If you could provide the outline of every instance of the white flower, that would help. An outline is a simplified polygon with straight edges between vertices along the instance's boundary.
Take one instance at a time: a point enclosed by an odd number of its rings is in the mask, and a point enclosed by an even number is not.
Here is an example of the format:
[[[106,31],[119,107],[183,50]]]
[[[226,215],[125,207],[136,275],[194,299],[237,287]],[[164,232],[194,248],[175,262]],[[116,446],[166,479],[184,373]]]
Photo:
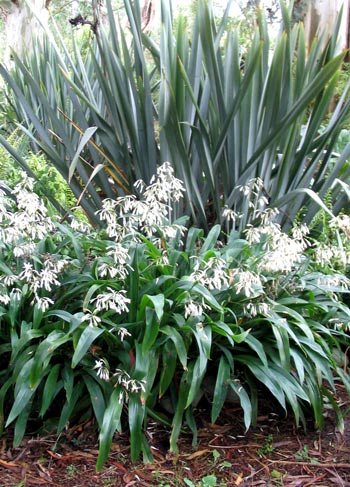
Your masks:
[[[121,340],[122,342],[127,336],[131,336],[131,334],[127,329],[123,327],[119,327],[117,330],[117,333]]]
[[[53,270],[46,267],[44,267],[40,272],[37,280],[33,286],[33,290],[35,291],[38,289],[44,289],[48,291],[52,291],[52,286],[55,285],[59,285],[60,283],[57,278],[57,274]]]
[[[37,276],[37,271],[33,269],[33,265],[32,264],[28,262],[24,262],[23,265],[23,271],[18,275],[19,279],[24,280],[27,282],[29,282],[33,280],[33,278]]]
[[[270,310],[269,304],[265,303],[261,303],[249,302],[245,307],[245,313],[253,317],[259,315],[267,316]]]
[[[127,262],[129,259],[128,249],[122,246],[120,243],[116,242],[114,246],[108,246],[107,256],[112,258],[110,260],[102,259],[102,260],[98,267],[98,272],[101,277],[104,277],[108,275],[114,279],[115,278],[125,279],[128,274],[130,267]]]
[[[233,221],[232,222],[234,225],[236,221],[240,217],[240,215],[233,210],[229,208],[226,206],[224,206],[222,213],[222,218],[227,220],[227,222]]]
[[[89,311],[91,310],[86,310],[86,311],[82,318],[81,319],[82,322],[88,322],[89,326],[93,327],[97,327],[101,323],[101,319],[100,317],[96,315],[96,311],[94,312]]]
[[[110,373],[105,361],[102,359],[95,361],[95,366],[92,368],[97,371],[96,373],[98,377],[105,381],[109,381],[110,375]]]
[[[186,319],[190,316],[195,317],[201,317],[203,314],[203,309],[201,305],[191,300],[185,305],[185,310],[184,315]]]
[[[276,208],[265,208],[264,210],[260,211],[257,212],[257,215],[260,219],[262,227],[263,226],[267,225],[272,222],[273,219],[279,214],[279,210]]]
[[[229,276],[225,260],[218,257],[211,257],[205,262],[198,260],[194,267],[194,271],[189,277],[190,280],[197,282],[202,284],[211,290],[216,289],[221,289],[224,287],[229,285]]]
[[[134,187],[138,190],[139,198],[134,195],[128,195],[120,197],[115,200],[108,199],[104,200],[102,209],[97,212],[101,220],[106,221],[107,225],[107,233],[110,238],[120,241],[126,238],[138,240],[137,232],[141,232],[149,238],[161,231],[165,237],[174,238],[177,230],[183,233],[184,227],[169,225],[169,216],[171,212],[170,202],[178,201],[182,197],[184,190],[182,182],[174,177],[172,168],[169,163],[165,163],[158,168],[156,176],[152,177],[150,183],[147,187],[144,182],[140,180],[135,183]],[[99,270],[105,274],[111,272],[105,265]]]
[[[15,257],[28,257],[32,255],[35,251],[36,248],[35,243],[31,242],[29,243],[25,243],[18,245],[16,245],[13,249],[14,258]]]
[[[107,311],[108,310],[114,310],[118,314],[128,311],[128,303],[130,303],[130,299],[125,296],[126,290],[119,291],[119,292],[107,286],[107,292],[99,294],[96,298],[92,299],[91,302],[96,302],[96,312],[103,310]]]
[[[157,170],[157,177],[153,176],[150,182],[150,186],[147,187],[144,191],[146,201],[151,201],[155,195],[157,201],[163,202],[167,202],[170,200],[175,201],[179,201],[183,196],[185,190],[182,181],[174,177],[174,170],[169,162],[164,162]]]
[[[238,295],[243,292],[246,297],[252,297],[257,291],[260,293],[262,289],[262,282],[260,276],[250,271],[244,270],[234,270],[233,275],[235,276],[233,285]]]
[[[9,295],[5,294],[0,294],[0,303],[4,304],[5,305],[9,304],[9,303],[11,300]]]
[[[121,385],[127,392],[136,393],[141,392],[139,391],[145,392],[145,388],[146,382],[145,380],[140,380],[132,379],[129,374],[125,371],[120,369],[116,369],[115,374],[114,372],[113,376],[116,380],[116,385]]]
[[[247,225],[247,229],[244,231],[246,236],[246,238],[249,244],[259,243],[261,238],[261,232],[258,228],[251,225]]]
[[[301,240],[290,237],[280,229],[279,225],[271,223],[260,229],[261,233],[267,235],[268,239],[265,245],[265,253],[262,258],[258,268],[262,271],[273,272],[291,272],[297,263],[300,263],[302,259],[304,251],[308,244],[306,240],[302,237]]]
[[[42,312],[46,312],[48,308],[49,308],[51,304],[54,304],[54,301],[47,297],[39,297],[37,294],[35,297],[36,303],[38,307]]]
[[[17,288],[13,288],[12,290],[11,288],[10,297],[13,298],[15,300],[20,301],[22,294],[23,294],[21,289]]]
[[[73,217],[70,217],[70,225],[72,229],[78,232],[83,233],[87,233],[91,231],[91,226],[89,225],[85,222],[83,222]]]
[[[323,268],[326,265],[331,263],[333,259],[337,258],[338,256],[338,248],[331,245],[319,244],[316,248],[314,252],[314,256],[316,263],[320,264]]]
[[[349,282],[345,277],[340,275],[333,274],[331,275],[322,275],[324,276],[318,278],[317,283],[320,286],[324,288],[328,288],[331,292],[333,287],[337,287],[336,288],[340,287],[343,291],[347,291],[349,287]]]
[[[7,287],[8,286],[12,286],[17,280],[18,278],[19,277],[14,274],[10,275],[6,275],[1,277],[1,279]]]
[[[331,228],[339,229],[344,232],[345,235],[348,240],[350,236],[350,216],[348,215],[343,214],[335,217],[331,220],[330,225]]]

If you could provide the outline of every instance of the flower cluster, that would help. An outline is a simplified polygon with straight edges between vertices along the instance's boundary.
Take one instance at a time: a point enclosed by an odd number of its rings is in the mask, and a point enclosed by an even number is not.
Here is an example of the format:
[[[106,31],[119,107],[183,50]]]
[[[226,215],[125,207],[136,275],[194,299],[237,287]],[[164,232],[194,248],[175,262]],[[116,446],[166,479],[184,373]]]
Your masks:
[[[12,247],[14,256],[17,257],[24,257],[31,256],[35,250],[35,242],[41,240],[54,229],[55,225],[51,218],[47,214],[47,209],[42,200],[33,191],[34,180],[27,176],[25,172],[21,172],[22,179],[11,192],[13,199],[9,198],[3,190],[0,191],[0,241],[4,244]]]
[[[218,290],[229,285],[229,275],[227,267],[225,260],[219,257],[211,257],[206,261],[204,261],[198,258],[197,257],[193,268],[193,272],[190,274],[189,279],[195,282],[199,282],[205,286],[210,290],[218,289]]]
[[[136,182],[134,186],[140,197],[138,198],[134,195],[129,195],[120,197],[115,200],[108,199],[104,200],[102,209],[98,213],[101,220],[106,222],[107,226],[107,232],[110,238],[120,241],[130,237],[136,239],[139,231],[149,239],[160,232],[163,237],[172,238],[179,232],[183,234],[186,230],[183,226],[175,224],[169,225],[171,210],[171,203],[179,201],[183,197],[184,188],[182,182],[178,179],[174,177],[173,170],[170,163],[166,162],[157,169],[157,175],[151,179],[150,183],[147,187],[144,182],[140,180]]]
[[[2,248],[15,258],[20,258],[22,271],[18,272],[15,265],[8,266],[6,273],[0,276],[0,303],[7,305],[12,300],[20,301],[23,295],[28,292],[33,297],[32,304],[36,304],[41,311],[45,312],[54,302],[52,298],[45,295],[52,292],[54,288],[60,285],[59,276],[68,264],[68,260],[64,257],[55,258],[48,254],[42,255],[38,249],[38,244],[49,235],[52,235],[56,227],[54,220],[48,216],[47,208],[41,199],[35,194],[33,189],[34,183],[33,179],[27,176],[25,172],[21,172],[21,181],[7,195],[4,191],[0,190],[0,240]]]
[[[115,387],[121,386],[122,389],[119,397],[119,401],[123,402],[124,398],[127,399],[130,393],[137,394],[141,392],[145,392],[146,382],[145,380],[140,380],[134,379],[124,370],[120,369],[116,369],[112,375],[110,372],[109,367],[105,359],[99,359],[95,361],[94,368],[98,377],[105,381],[112,381]]]

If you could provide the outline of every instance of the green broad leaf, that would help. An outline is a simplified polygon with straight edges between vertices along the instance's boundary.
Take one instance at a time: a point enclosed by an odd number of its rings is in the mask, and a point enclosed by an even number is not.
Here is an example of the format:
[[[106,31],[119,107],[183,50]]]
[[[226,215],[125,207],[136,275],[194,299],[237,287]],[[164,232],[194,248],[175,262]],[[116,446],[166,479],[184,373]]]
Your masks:
[[[339,367],[337,369],[337,373],[338,375],[345,387],[347,393],[350,397],[350,379],[349,375],[346,371]]]
[[[299,306],[297,305],[302,306],[310,303],[306,300],[301,298],[295,297],[283,297],[285,298],[280,298],[278,301],[279,304],[286,306],[294,306],[292,305]]]
[[[187,401],[185,406],[185,410],[186,409],[195,402],[198,396],[203,380],[205,374],[206,366],[206,360],[205,362],[205,366],[203,369],[203,361],[200,356],[199,356],[194,363],[193,369],[192,370],[192,374],[190,387],[188,392]]]
[[[135,246],[132,250],[130,254],[131,260],[131,266],[133,271],[129,273],[129,297],[133,305],[129,307],[129,322],[135,322],[137,315],[137,310],[138,306],[135,304],[139,302],[139,271],[138,266],[139,260],[138,253],[139,247]]]
[[[193,409],[191,406],[186,409],[185,414],[186,425],[189,427],[192,433],[192,446],[194,447],[198,446],[198,431],[196,422],[195,417],[193,413]]]
[[[183,339],[179,332],[173,328],[168,325],[161,327],[160,332],[168,336],[170,340],[174,343],[177,354],[180,361],[182,365],[184,370],[187,370],[187,352],[185,344]]]
[[[249,397],[246,391],[242,385],[233,381],[229,381],[228,385],[232,389],[239,399],[244,415],[244,423],[247,431],[251,425],[252,419],[252,405]]]
[[[4,408],[5,400],[7,396],[8,390],[12,387],[13,383],[14,380],[12,376],[11,376],[3,383],[1,388],[0,389],[0,435],[2,435],[4,428],[5,417]]]
[[[213,399],[211,413],[211,422],[215,423],[221,411],[225,401],[227,394],[228,382],[230,378],[230,368],[229,364],[223,355],[220,358],[220,360],[216,380]]]
[[[207,304],[216,311],[221,312],[225,311],[209,290],[199,283],[197,283],[193,285],[193,281],[192,283],[192,289],[193,293],[197,293],[199,296],[203,297]]]
[[[146,464],[154,464],[154,458],[152,454],[150,445],[149,444],[145,435],[143,433],[142,438],[142,443],[141,447],[143,463]]]
[[[186,239],[186,244],[185,251],[187,255],[191,255],[195,253],[195,249],[198,242],[203,236],[203,230],[200,229],[195,227],[191,227],[188,231]]]
[[[102,283],[100,284],[93,284],[93,285],[89,287],[88,291],[85,296],[83,302],[83,307],[82,305],[83,310],[85,310],[89,309],[89,305],[92,297],[95,293],[97,291],[102,287],[105,285]]]
[[[267,367],[268,365],[267,359],[263,344],[255,337],[254,338],[253,334],[248,334],[245,341],[246,341],[247,345],[256,353],[263,365]]]
[[[90,326],[87,326],[82,333],[76,346],[72,359],[71,367],[74,369],[88,351],[93,343],[105,330],[103,329]]]
[[[172,423],[172,429],[170,437],[170,451],[174,453],[178,452],[177,442],[181,431],[183,419],[183,415],[185,410],[188,395],[190,387],[192,380],[192,372],[193,364],[190,364],[189,369],[190,370],[183,372],[178,393],[178,399],[175,412]]]
[[[226,337],[231,345],[234,346],[234,343],[243,343],[246,339],[247,335],[250,333],[250,329],[240,333],[234,333],[231,327],[227,324],[219,320],[211,323],[212,331],[222,336]],[[236,324],[233,326],[237,328]]]
[[[205,255],[206,252],[215,248],[217,243],[218,238],[221,232],[221,226],[219,225],[215,225],[210,231],[204,241],[200,251],[200,255]]]
[[[69,403],[68,400],[64,403],[58,424],[57,429],[58,434],[62,432],[71,418],[75,408],[78,401],[81,397],[82,392],[84,388],[84,382],[79,382],[74,385],[73,391],[71,395]]]
[[[305,358],[304,354],[303,354],[292,348],[291,348],[290,352],[292,361],[294,362],[294,366],[298,376],[299,380],[300,383],[303,384],[305,379],[305,375],[304,358]]]
[[[13,270],[9,267],[3,262],[0,262],[0,270],[5,274],[8,276],[12,276],[13,274]],[[10,188],[9,191],[11,191]]]
[[[75,256],[79,261],[82,265],[85,261],[85,257],[80,240],[77,237],[74,231],[70,231],[72,230],[66,225],[63,225],[59,223],[55,223],[63,235],[66,235],[73,246],[75,254]],[[78,201],[77,203],[77,207],[79,205]]]
[[[154,309],[149,308],[147,307],[145,311],[145,319],[146,323],[145,332],[142,341],[142,352],[145,353],[151,349],[155,342],[158,336],[160,325],[155,313]]]
[[[199,353],[200,367],[200,375],[204,371],[207,365],[207,360],[210,359],[211,350],[212,342],[212,330],[209,325],[205,326],[201,324],[197,324],[191,327],[197,343]]]
[[[288,337],[288,335],[285,330],[277,325],[272,324],[272,330],[275,338],[281,364],[282,367],[289,371],[290,369],[290,343]]]
[[[143,434],[143,422],[145,414],[145,407],[141,404],[140,397],[135,394],[130,394],[129,398],[128,409],[128,414],[130,434],[130,445],[131,449],[130,454],[132,462],[135,462],[138,458],[140,454],[141,450]]]
[[[323,414],[324,410],[324,406],[323,395],[321,391],[321,388],[313,376],[306,376],[305,382],[306,380],[305,390],[307,394],[313,410],[315,422],[316,427],[322,428],[324,424],[324,418]]]
[[[159,391],[159,397],[162,397],[170,385],[174,380],[175,376],[177,361],[177,351],[173,344],[172,340],[167,340],[164,345],[162,349],[162,362],[160,374]]]
[[[145,295],[143,296],[141,302],[137,315],[137,321],[144,321],[146,325],[144,338],[143,339],[143,343],[144,351],[151,348],[153,344],[157,337],[160,324],[160,320],[161,320],[163,316],[163,312],[165,301],[163,293],[155,296]]]
[[[52,310],[45,313],[45,317],[49,317],[52,316],[57,317],[70,324],[70,333],[72,333],[75,329],[79,327],[81,323],[81,319],[77,316],[73,315],[70,313],[66,311],[62,310]]]
[[[305,319],[301,314],[289,307],[276,302],[272,304],[272,311],[284,316],[284,315],[293,319],[293,323],[304,332],[305,336],[312,340],[313,340],[313,333]]]
[[[17,381],[17,385],[19,389],[15,397],[15,400],[8,416],[6,424],[6,427],[14,421],[22,412],[26,408],[33,396],[37,388],[31,388],[26,380],[21,378],[20,382]]]
[[[30,372],[30,387],[34,388],[39,384],[42,378],[43,372],[45,372],[45,368],[50,361],[52,357],[54,352],[57,348],[71,340],[71,338],[63,332],[59,331],[52,331],[47,337],[47,338],[40,343],[33,359],[33,363]]]
[[[140,392],[140,396],[143,403],[147,401],[148,394],[152,388],[155,377],[157,375],[159,363],[158,350],[152,349],[144,353],[142,349],[142,344],[135,342],[135,351],[136,359],[133,377],[140,380],[145,380],[146,383],[144,388],[145,390]]]
[[[61,366],[60,364],[55,364],[51,369],[47,377],[43,391],[41,407],[39,415],[43,417],[50,406],[53,400],[57,393],[58,389],[58,385],[57,381]]]
[[[28,419],[31,411],[31,406],[29,402],[19,415],[15,423],[13,445],[14,448],[18,447],[22,441],[23,438],[25,433]]]
[[[96,419],[98,423],[100,429],[102,429],[103,422],[106,406],[104,395],[100,385],[91,377],[87,375],[83,375],[83,379],[88,390],[90,397],[90,401],[92,405]]]
[[[39,338],[43,336],[43,332],[41,330],[31,329],[23,329],[23,323],[22,321],[21,331],[21,335],[19,340],[14,330],[12,330],[11,335],[11,343],[12,347],[11,359],[11,363],[14,363],[18,355],[29,342],[35,338]]]
[[[243,332],[237,334],[236,332],[233,336],[234,341],[239,344],[244,342],[247,341],[247,337],[251,334],[251,330],[250,329]]]
[[[285,393],[282,388],[280,383],[275,379],[274,373],[269,364],[265,366],[260,363],[254,358],[249,356],[245,356],[237,355],[236,360],[245,365],[249,368],[254,377],[259,381],[266,386],[269,391],[279,402],[283,409],[286,409]]]
[[[162,251],[147,238],[142,235],[140,235],[140,239],[144,242],[145,245],[148,250],[149,255],[151,256],[153,260],[157,261],[157,259],[161,257]]]
[[[65,364],[63,368],[61,373],[62,377],[63,385],[66,392],[66,399],[68,403],[70,403],[73,395],[74,389],[74,373],[71,367]]]
[[[44,313],[36,304],[33,309],[33,327],[34,329],[38,329],[40,327],[42,320],[44,316]]]
[[[121,416],[124,404],[123,391],[120,386],[113,390],[104,413],[102,425],[99,437],[99,451],[96,466],[97,471],[101,471],[102,468],[107,460],[109,454],[113,436],[116,430],[121,432]]]
[[[140,321],[144,315],[146,307],[152,307],[156,314],[157,318],[159,322],[162,320],[164,312],[165,298],[163,294],[151,295],[146,294],[142,298],[139,308],[138,315],[138,321]]]

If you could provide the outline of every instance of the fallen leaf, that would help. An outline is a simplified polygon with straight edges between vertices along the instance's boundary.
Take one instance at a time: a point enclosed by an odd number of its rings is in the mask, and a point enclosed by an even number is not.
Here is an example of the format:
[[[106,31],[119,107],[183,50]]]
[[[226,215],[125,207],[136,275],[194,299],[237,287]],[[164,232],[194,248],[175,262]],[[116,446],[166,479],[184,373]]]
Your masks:
[[[212,453],[212,450],[208,449],[203,449],[205,450],[199,450],[193,453],[188,455],[183,455],[189,460],[191,460],[204,455],[208,453]]]
[[[243,481],[243,475],[244,474],[240,473],[235,481],[235,485],[237,485],[237,486],[241,484]]]
[[[0,459],[0,465],[6,468],[19,468],[20,466],[21,465],[17,464],[11,462],[7,462],[3,460]]]

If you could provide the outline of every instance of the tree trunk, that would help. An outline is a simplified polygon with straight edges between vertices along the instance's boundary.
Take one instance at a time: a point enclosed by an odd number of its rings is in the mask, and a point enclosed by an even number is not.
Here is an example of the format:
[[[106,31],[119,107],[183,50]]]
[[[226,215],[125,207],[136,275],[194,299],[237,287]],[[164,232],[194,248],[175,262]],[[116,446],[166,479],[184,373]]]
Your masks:
[[[350,5],[350,0],[296,0],[294,4],[294,19],[297,21],[304,21],[307,45],[310,48],[314,38],[322,33],[325,33],[325,42],[333,31],[337,17],[343,6],[343,11],[342,20],[339,33],[338,53],[349,47],[349,27]]]
[[[153,23],[155,14],[155,8],[154,1],[152,0],[144,0],[143,7],[142,6],[141,16],[142,30],[146,32],[151,32],[153,27]]]
[[[6,40],[6,48],[4,58],[4,62],[8,65],[11,59],[11,52],[14,51],[20,57],[31,48],[34,38],[38,38],[42,32],[41,24],[47,25],[48,19],[48,6],[51,0],[32,0],[31,7],[23,0],[12,0],[10,1],[0,1],[0,4],[6,12],[6,22],[5,26]]]

